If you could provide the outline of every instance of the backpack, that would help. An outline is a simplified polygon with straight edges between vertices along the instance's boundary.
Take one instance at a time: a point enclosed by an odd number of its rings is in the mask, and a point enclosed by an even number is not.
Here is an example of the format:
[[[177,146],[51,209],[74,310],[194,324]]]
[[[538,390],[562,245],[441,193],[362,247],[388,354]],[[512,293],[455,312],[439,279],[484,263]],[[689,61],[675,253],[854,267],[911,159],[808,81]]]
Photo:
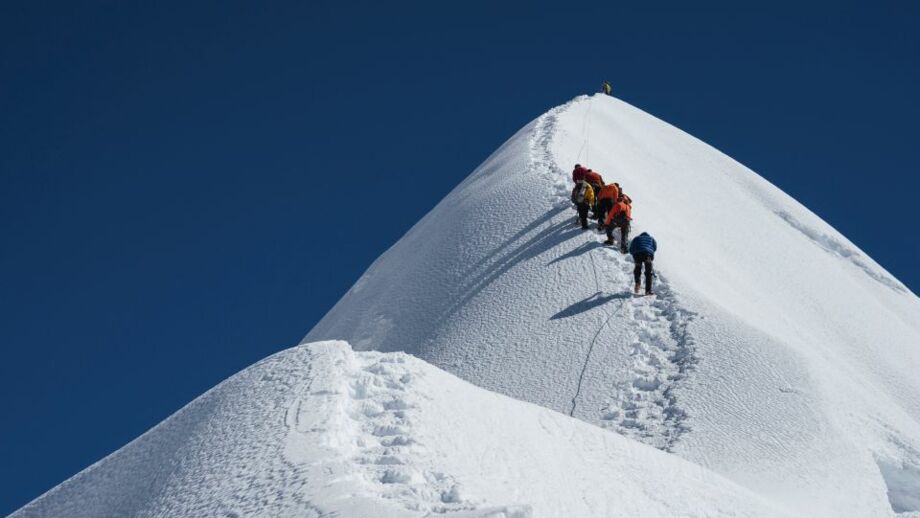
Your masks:
[[[580,183],[576,188],[573,193],[572,200],[575,204],[582,204],[585,202],[585,198],[587,189],[587,185],[584,183]]]

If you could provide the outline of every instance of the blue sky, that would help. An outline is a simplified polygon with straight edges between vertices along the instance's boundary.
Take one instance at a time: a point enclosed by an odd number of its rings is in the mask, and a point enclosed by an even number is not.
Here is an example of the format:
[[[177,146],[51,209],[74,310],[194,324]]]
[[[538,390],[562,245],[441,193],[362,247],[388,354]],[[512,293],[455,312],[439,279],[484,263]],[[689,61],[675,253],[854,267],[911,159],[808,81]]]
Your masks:
[[[221,3],[4,2],[0,8],[0,239],[0,327],[3,343],[0,389],[5,424],[0,430],[0,514],[6,514],[132,439],[213,385],[249,364],[297,342],[373,261],[512,133],[547,109],[611,80],[617,96],[695,135],[752,168],[816,212],[917,292],[920,287],[920,244],[914,228],[920,149],[918,145],[920,46],[918,3],[787,4],[760,8],[656,3],[656,9],[596,1],[578,6],[529,3],[355,3],[325,2]]]

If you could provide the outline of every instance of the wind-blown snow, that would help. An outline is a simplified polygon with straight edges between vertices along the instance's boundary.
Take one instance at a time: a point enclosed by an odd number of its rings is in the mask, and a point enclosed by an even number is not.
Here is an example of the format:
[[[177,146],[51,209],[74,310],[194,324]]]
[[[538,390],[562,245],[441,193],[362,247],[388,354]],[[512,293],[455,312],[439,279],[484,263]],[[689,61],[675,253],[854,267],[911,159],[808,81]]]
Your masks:
[[[911,498],[895,496],[920,483],[920,303],[915,295],[830,226],[759,176],[697,139],[615,98],[583,96],[538,118],[511,138],[373,265],[304,340],[347,339],[358,349],[405,350],[480,386],[568,414],[676,454],[714,470],[786,506],[814,516],[886,516],[895,512],[920,511]],[[601,172],[608,181],[619,181],[634,201],[634,234],[646,230],[658,238],[658,296],[652,300],[630,296],[632,260],[600,244],[602,236],[576,228],[567,198],[571,167],[578,161]]]
[[[16,518],[36,516],[303,517],[337,516],[384,517],[526,518],[533,516],[778,516],[783,512],[732,482],[685,461],[547,409],[485,391],[403,353],[353,352],[343,341],[304,345],[275,355],[225,381],[134,442],[14,514]]]
[[[553,109],[519,131],[373,264],[303,341],[347,340],[359,353],[340,343],[304,345],[265,360],[221,384],[142,437],[21,509],[15,516],[423,516],[431,513],[462,517],[579,516],[774,516],[788,512],[804,516],[920,516],[920,299],[825,222],[753,172],[695,138],[615,98],[592,95]],[[636,298],[630,295],[632,260],[601,243],[602,236],[576,227],[568,199],[570,169],[578,161],[620,183],[634,201],[634,234],[647,230],[658,239],[656,297]]]

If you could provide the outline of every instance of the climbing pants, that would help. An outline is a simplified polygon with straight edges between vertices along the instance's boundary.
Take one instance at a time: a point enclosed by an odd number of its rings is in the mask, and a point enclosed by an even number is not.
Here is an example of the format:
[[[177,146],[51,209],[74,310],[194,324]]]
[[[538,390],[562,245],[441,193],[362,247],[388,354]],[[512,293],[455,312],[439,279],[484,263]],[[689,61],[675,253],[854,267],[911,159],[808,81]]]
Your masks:
[[[639,285],[640,283],[643,267],[645,267],[645,287],[646,293],[651,293],[652,289],[653,265],[653,255],[645,253],[632,254],[635,263],[634,272],[635,285]]]
[[[613,242],[613,229],[619,227],[620,229],[620,248],[623,253],[626,253],[628,245],[628,239],[630,228],[630,224],[629,220],[623,219],[612,220],[610,225],[606,227],[606,234],[609,241]]]
[[[597,205],[598,224],[602,226],[606,218],[607,213],[612,209],[614,203],[611,198],[606,198],[598,200]]]
[[[586,203],[581,203],[576,205],[577,210],[580,221],[582,228],[588,228],[587,217],[588,217],[589,205]]]

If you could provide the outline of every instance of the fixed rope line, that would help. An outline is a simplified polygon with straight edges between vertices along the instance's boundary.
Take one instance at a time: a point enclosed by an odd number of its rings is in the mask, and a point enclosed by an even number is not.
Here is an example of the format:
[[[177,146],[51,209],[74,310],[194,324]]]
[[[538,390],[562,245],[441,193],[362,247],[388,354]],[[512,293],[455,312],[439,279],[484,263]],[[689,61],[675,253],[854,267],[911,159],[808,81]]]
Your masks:
[[[574,413],[577,405],[577,400],[580,395],[581,390],[585,373],[589,364],[592,353],[598,338],[601,332],[608,324],[612,318],[621,312],[626,305],[624,301],[617,310],[612,312],[598,329],[591,341],[585,361],[579,376],[576,392],[572,399],[572,404],[569,416],[574,417]]]
[[[573,417],[577,406],[577,400],[580,395],[583,383],[583,379],[588,367],[593,350],[602,331],[615,316],[620,313],[625,306],[625,303],[621,303],[620,307],[609,315],[604,321],[591,340],[584,364],[579,375],[576,392],[571,401],[572,404],[569,415]],[[593,100],[589,99],[582,126],[583,141],[575,161],[579,163],[584,150],[586,163],[588,158],[587,148],[588,142],[588,130],[591,113],[593,106]],[[592,254],[589,252],[597,295],[600,296],[601,292],[600,284],[595,261]]]
[[[579,150],[578,154],[576,158],[576,162],[581,162],[581,157],[583,150],[585,153],[585,161],[588,162],[587,145],[588,143],[587,130],[593,104],[593,100],[589,98],[588,103],[588,108],[583,119],[582,133],[583,135],[583,142]]]
[[[596,264],[593,258],[593,253],[592,255],[589,250],[588,255],[590,260],[592,264],[592,268],[595,284],[597,294],[601,292],[598,275],[597,273]],[[593,238],[591,241],[596,242]]]
[[[577,400],[582,389],[583,379],[590,361],[591,356],[599,335],[608,324],[613,317],[620,313],[625,306],[625,302],[623,302],[618,309],[614,311],[608,316],[592,338],[584,363],[579,376],[576,392],[572,399],[572,404],[569,415],[573,417],[577,404]],[[588,255],[592,265],[592,270],[595,282],[596,292],[599,297],[601,293],[600,284],[595,261],[589,250]]]

